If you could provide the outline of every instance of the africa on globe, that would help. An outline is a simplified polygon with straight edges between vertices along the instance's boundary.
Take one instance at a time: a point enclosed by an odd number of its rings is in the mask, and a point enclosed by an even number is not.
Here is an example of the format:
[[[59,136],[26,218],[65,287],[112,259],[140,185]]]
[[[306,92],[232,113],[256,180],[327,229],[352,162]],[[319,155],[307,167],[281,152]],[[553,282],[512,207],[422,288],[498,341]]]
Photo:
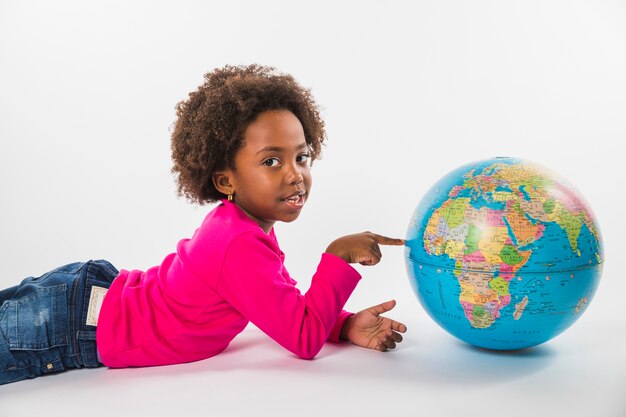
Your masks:
[[[413,215],[407,232],[406,263],[412,287],[427,313],[444,329],[454,336],[472,345],[488,349],[503,350],[523,349],[546,342],[562,332],[577,320],[586,309],[599,284],[604,256],[599,226],[590,208],[578,191],[563,179],[540,165],[521,159],[499,157],[467,164],[444,176],[422,198]]]

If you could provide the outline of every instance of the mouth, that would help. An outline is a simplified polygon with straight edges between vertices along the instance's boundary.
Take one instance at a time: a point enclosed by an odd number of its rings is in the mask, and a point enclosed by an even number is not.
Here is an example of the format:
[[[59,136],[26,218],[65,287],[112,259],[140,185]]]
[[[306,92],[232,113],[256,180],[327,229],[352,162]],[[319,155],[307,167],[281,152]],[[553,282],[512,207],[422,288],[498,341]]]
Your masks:
[[[305,194],[306,194],[304,190],[300,190],[296,192],[285,198],[281,199],[281,201],[286,203],[291,207],[295,209],[299,209],[300,207],[301,209],[304,204],[305,200]]]

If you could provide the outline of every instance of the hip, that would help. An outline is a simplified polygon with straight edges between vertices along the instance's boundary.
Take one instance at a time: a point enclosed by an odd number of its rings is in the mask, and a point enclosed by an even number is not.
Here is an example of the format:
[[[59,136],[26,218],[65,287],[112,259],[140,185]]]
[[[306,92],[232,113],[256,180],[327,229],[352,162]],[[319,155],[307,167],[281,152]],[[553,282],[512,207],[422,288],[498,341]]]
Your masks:
[[[90,367],[97,367],[101,365],[98,360],[95,337],[99,307],[106,292],[118,274],[117,269],[107,261],[101,260],[84,261],[61,266],[38,277],[27,277],[19,285],[0,291],[0,384],[12,382],[49,373],[58,372],[73,368]]]

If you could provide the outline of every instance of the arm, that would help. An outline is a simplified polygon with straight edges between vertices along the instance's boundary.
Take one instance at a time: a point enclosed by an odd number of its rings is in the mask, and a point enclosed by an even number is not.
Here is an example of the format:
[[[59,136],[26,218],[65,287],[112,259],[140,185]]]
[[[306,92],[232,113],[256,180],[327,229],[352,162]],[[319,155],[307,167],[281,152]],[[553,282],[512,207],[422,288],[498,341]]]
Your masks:
[[[406,325],[380,315],[395,308],[396,301],[392,300],[387,302],[371,307],[347,318],[344,323],[341,332],[341,339],[348,340],[358,346],[383,351],[396,348],[396,343],[402,342],[403,337],[399,334],[406,332]],[[378,263],[382,256],[379,245],[389,245],[398,246],[406,244],[404,240],[385,237],[369,232],[364,232],[339,238],[330,244],[326,252],[335,254],[349,263],[359,263],[363,265],[374,265]]]
[[[347,337],[343,335],[344,329],[347,319],[354,315],[354,313],[342,310],[339,315],[327,339],[327,341],[338,343],[338,342],[342,342],[349,341]],[[297,281],[292,278],[288,272],[286,268],[283,268],[283,276],[291,282],[294,286],[297,285]],[[284,262],[284,254],[281,250],[280,255],[281,260]]]
[[[337,256],[327,253],[323,254],[308,291],[303,296],[284,272],[284,268],[277,246],[266,234],[249,232],[242,235],[233,241],[226,254],[217,288],[218,293],[243,315],[254,324],[284,347],[302,358],[312,358],[317,354],[329,336],[341,314],[344,305],[360,279],[358,272]]]

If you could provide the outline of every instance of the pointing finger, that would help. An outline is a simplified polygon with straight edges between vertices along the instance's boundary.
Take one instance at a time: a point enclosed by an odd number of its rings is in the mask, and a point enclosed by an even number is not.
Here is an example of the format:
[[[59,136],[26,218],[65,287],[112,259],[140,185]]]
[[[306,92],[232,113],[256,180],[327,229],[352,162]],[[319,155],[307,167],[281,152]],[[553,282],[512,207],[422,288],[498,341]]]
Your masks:
[[[376,242],[381,245],[400,246],[401,246],[405,245],[406,241],[405,239],[393,238],[388,237],[372,233],[373,236]]]

